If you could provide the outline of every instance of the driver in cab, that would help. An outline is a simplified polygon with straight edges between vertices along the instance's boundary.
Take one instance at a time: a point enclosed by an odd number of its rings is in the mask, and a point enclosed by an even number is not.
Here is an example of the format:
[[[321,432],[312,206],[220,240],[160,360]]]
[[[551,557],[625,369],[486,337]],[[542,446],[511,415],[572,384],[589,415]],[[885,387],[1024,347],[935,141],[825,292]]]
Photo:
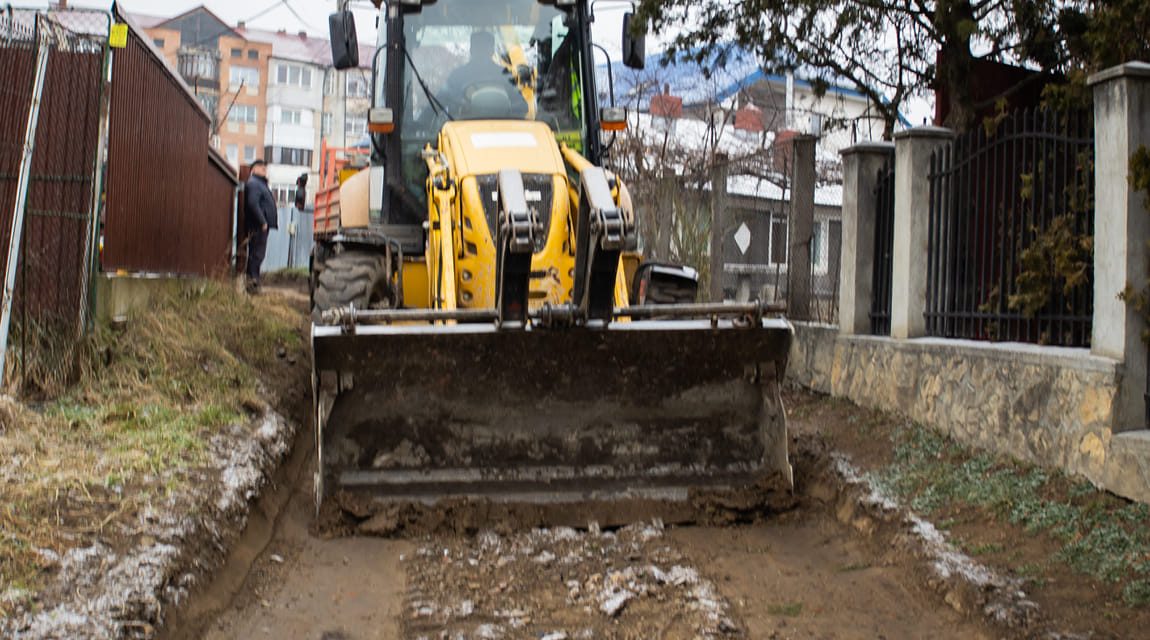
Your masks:
[[[451,72],[445,85],[450,96],[448,107],[453,116],[463,118],[523,118],[528,111],[526,103],[509,71],[495,62],[495,37],[489,32],[472,32],[470,40],[469,60]]]

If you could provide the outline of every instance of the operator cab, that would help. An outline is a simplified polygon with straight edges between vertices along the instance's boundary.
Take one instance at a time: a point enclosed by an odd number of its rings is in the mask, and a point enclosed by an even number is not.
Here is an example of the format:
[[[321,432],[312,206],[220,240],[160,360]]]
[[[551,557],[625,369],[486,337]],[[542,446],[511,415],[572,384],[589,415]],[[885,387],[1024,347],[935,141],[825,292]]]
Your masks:
[[[380,13],[379,43],[372,62],[374,82],[373,107],[386,107],[394,120],[392,133],[372,135],[372,165],[381,175],[372,180],[372,221],[388,226],[423,224],[427,215],[427,165],[421,154],[428,145],[435,147],[441,127],[452,120],[526,119],[547,123],[558,141],[581,153],[597,165],[602,155],[591,50],[589,5],[585,1],[495,0],[409,0],[386,3]],[[331,16],[333,48],[347,41],[347,34],[336,31],[355,27],[348,11]],[[642,39],[638,39],[638,59],[625,21],[624,60],[629,66],[642,67]]]

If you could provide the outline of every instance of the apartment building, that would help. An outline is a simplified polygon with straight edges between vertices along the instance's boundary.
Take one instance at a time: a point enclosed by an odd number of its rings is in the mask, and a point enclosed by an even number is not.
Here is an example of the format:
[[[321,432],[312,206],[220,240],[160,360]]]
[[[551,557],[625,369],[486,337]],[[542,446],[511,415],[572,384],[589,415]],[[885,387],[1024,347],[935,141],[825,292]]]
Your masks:
[[[272,48],[268,64],[267,119],[264,128],[263,158],[269,163],[269,182],[281,206],[291,204],[297,178],[303,173],[309,174],[309,203],[317,185],[323,139],[331,146],[344,148],[366,136],[367,112],[370,105],[371,59],[373,47],[361,47],[362,68],[339,72],[332,68],[330,46],[328,39],[311,37],[305,32],[271,31],[241,26],[236,30],[250,41],[264,43]]]
[[[266,44],[271,50],[268,65],[268,87],[265,99],[267,115],[262,131],[264,144],[259,155],[268,163],[268,181],[281,206],[288,206],[293,200],[296,180],[302,174],[308,174],[310,186],[318,182],[319,156],[318,135],[323,117],[323,92],[326,74],[330,66],[330,48],[327,40],[310,37],[303,31],[290,33],[286,30],[270,31],[240,26],[236,30],[249,40]]]
[[[249,163],[261,155],[265,145],[264,133],[267,117],[268,68],[272,47],[266,43],[249,40],[209,10],[201,6],[171,18],[140,15],[133,15],[171,67],[178,72],[195,94],[211,118],[215,146],[235,166]]]
[[[371,91],[373,46],[361,46],[361,68],[340,72],[331,67],[330,41],[299,31],[256,29],[241,23],[230,26],[202,5],[172,18],[140,15],[132,16],[151,37],[156,48],[189,85],[213,119],[217,148],[237,167],[262,157],[268,164],[269,183],[281,207],[293,203],[296,180],[303,172],[309,174],[309,202],[317,184],[323,140],[332,147],[346,147],[365,142]]]

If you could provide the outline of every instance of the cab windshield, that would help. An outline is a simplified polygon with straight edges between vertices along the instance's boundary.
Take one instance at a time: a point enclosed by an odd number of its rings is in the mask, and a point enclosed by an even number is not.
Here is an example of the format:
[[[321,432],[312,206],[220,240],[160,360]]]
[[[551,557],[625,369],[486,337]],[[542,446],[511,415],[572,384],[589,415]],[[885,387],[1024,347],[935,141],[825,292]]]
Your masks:
[[[402,147],[403,181],[409,203],[413,197],[426,211],[426,167],[419,153],[426,144],[435,144],[439,129],[446,121],[478,119],[526,119],[547,123],[559,139],[581,152],[586,136],[581,78],[584,72],[577,12],[531,0],[438,0],[417,12],[403,14],[402,77],[399,134]]]

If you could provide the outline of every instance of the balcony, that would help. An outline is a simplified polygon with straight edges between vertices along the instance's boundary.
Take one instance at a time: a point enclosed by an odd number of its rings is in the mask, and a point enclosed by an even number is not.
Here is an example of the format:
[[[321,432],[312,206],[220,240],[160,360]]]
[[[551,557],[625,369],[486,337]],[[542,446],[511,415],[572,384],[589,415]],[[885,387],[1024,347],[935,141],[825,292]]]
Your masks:
[[[178,53],[178,71],[183,78],[192,88],[208,88],[218,90],[220,85],[219,66],[219,53],[213,50],[198,48],[181,48]]]

